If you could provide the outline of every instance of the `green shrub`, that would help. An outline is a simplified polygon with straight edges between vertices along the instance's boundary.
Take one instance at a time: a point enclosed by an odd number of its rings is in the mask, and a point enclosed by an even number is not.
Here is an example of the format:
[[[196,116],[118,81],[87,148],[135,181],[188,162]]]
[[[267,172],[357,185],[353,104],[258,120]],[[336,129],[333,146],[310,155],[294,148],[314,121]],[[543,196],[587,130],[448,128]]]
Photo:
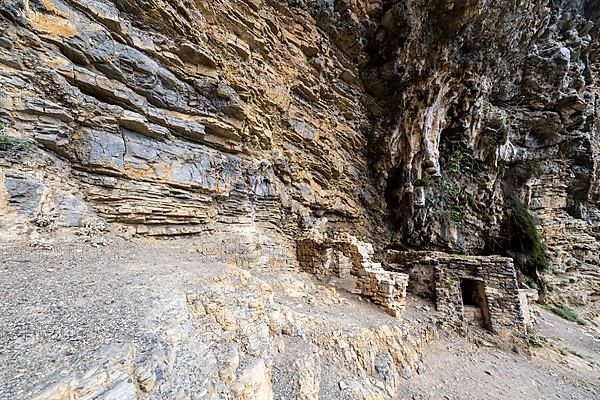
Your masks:
[[[450,219],[451,220],[458,225],[461,225],[464,221],[464,212],[463,208],[459,205],[458,204],[454,204],[446,210],[446,214]]]
[[[526,160],[520,161],[514,164],[514,167],[522,169],[529,171],[537,170],[540,166],[541,164],[541,160],[537,159],[533,159],[529,160]]]
[[[27,141],[20,140],[4,134],[0,134],[0,151],[21,151],[27,149]]]
[[[414,186],[417,187],[429,187],[431,184],[431,180],[428,175],[423,175],[425,176],[416,180],[415,179]]]
[[[444,176],[439,179],[439,187],[441,190],[443,195],[446,200],[455,200],[459,193],[458,189],[457,184],[453,181]]]
[[[530,287],[539,290],[542,295],[547,291],[546,283],[541,276],[541,272],[547,269],[550,264],[547,247],[537,227],[535,219],[528,209],[520,204],[507,211],[499,230],[492,229],[488,238],[487,250],[491,253],[508,255],[513,258],[515,266],[521,273],[523,281]]]
[[[457,149],[451,153],[446,166],[447,171],[451,175],[459,175],[463,169],[461,164],[464,159],[468,156],[462,149]]]
[[[520,205],[513,208],[510,213],[510,239],[508,245],[507,253],[514,258],[517,265],[525,275],[538,281],[538,272],[547,269],[549,265],[549,259],[547,253],[547,247],[538,231],[534,218],[526,207]]]
[[[4,135],[0,135],[0,151],[6,151],[12,149],[14,145],[14,139],[11,137]]]
[[[569,321],[575,322],[580,325],[586,325],[585,321],[581,319],[575,311],[567,306],[563,305],[559,306],[547,306],[546,308],[553,313]]]
[[[439,194],[440,198],[438,205],[440,211],[448,220],[453,222],[458,225],[462,224],[464,220],[464,208],[460,198],[460,191],[458,185],[445,173],[441,176],[433,181],[433,186],[436,192]]]
[[[458,147],[445,157],[443,163],[444,169],[440,177],[433,180],[432,185],[435,191],[439,196],[439,200],[436,204],[441,214],[449,221],[457,225],[462,225],[464,221],[465,207],[466,202],[457,182],[460,180],[461,176],[465,171],[470,169],[470,164],[472,164],[472,156],[469,151]]]
[[[540,290],[540,286],[538,284],[535,280],[528,276],[525,276],[524,279],[524,283],[529,287],[532,289],[538,290],[538,291]]]
[[[528,324],[526,327],[529,342],[529,346],[533,348],[538,348],[542,347],[543,343],[537,332],[533,326]]]

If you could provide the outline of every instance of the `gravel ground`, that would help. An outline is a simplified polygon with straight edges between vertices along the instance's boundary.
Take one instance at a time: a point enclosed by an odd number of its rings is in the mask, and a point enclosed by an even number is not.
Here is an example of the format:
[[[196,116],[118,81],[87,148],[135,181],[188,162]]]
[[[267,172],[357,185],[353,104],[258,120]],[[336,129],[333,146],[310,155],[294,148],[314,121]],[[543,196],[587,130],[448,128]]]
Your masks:
[[[600,369],[581,362],[574,356],[563,357],[551,350],[540,350],[532,357],[527,359],[520,355],[489,348],[482,348],[461,339],[450,338],[432,344],[425,349],[424,355],[425,373],[414,378],[399,391],[398,399],[447,399],[451,400],[468,399],[533,399],[537,400],[560,399],[594,400],[600,398]]]
[[[217,266],[194,262],[197,253],[182,251],[172,253],[169,242],[157,242],[156,247],[116,239],[109,247],[94,248],[86,244],[71,243],[60,246],[60,250],[35,250],[28,247],[11,247],[0,252],[0,391],[0,399],[23,398],[28,390],[44,382],[54,373],[76,364],[84,365],[94,352],[105,345],[130,342],[145,324],[145,320],[152,310],[166,303],[175,291],[182,292],[200,279],[219,271]]]

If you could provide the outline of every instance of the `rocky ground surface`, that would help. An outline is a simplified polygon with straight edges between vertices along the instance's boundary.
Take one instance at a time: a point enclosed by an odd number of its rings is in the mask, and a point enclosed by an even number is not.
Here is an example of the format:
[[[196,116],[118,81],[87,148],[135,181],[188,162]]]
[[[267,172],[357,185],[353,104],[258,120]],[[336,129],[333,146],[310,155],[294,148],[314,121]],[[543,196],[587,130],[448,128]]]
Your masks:
[[[2,255],[2,335],[0,339],[2,398],[38,398],[42,399],[81,398],[270,398],[270,392],[277,398],[316,398],[317,394],[332,398],[386,397],[392,395],[405,376],[417,374],[422,346],[434,331],[425,324],[401,324],[372,304],[358,301],[355,295],[313,281],[310,276],[280,267],[273,271],[268,264],[245,269],[205,259],[193,241],[134,242],[113,239],[109,247],[91,248],[86,244],[54,244],[54,249],[33,251],[28,247],[6,247]]]
[[[453,336],[443,338],[430,344],[425,350],[423,356],[424,374],[415,376],[408,385],[402,386],[400,398],[421,399],[588,399],[597,399],[600,395],[600,337],[597,332],[588,327],[580,327],[536,306],[536,311],[541,314],[536,325],[537,334],[543,336],[546,341],[542,348],[534,348],[531,357],[526,357],[514,352],[504,351],[491,346],[483,340],[461,340]]]
[[[4,246],[0,252],[2,260],[0,287],[0,399],[142,398],[343,399],[413,398],[417,399],[508,398],[553,398],[592,399],[600,397],[600,336],[588,326],[581,327],[541,310],[536,322],[539,335],[548,338],[543,347],[534,350],[533,356],[498,349],[489,344],[485,333],[469,338],[441,335],[435,329],[436,314],[426,302],[410,298],[404,321],[400,322],[352,293],[350,282],[340,281],[325,284],[291,267],[258,262],[244,265],[205,255],[199,240],[127,240],[111,237],[109,246],[94,248],[85,242],[54,242],[52,250],[34,249],[27,244]]]

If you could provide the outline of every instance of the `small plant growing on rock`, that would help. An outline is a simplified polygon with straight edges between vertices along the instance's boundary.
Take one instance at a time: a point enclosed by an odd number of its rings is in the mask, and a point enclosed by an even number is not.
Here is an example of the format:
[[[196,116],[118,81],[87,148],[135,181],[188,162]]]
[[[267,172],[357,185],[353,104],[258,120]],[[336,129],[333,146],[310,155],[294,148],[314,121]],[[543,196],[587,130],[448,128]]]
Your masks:
[[[446,281],[445,285],[448,290],[452,290],[457,287],[457,282],[456,280],[452,278],[448,278]]]
[[[0,151],[5,151],[10,149],[13,147],[14,143],[13,139],[11,137],[1,134],[0,135]]]
[[[588,361],[589,361],[588,357],[575,350],[567,348],[564,350],[564,351],[569,354],[573,355],[583,360]],[[561,354],[565,355],[563,353],[563,349],[561,349]]]
[[[456,204],[450,207],[446,212],[448,216],[455,224],[460,225],[464,222],[464,211],[460,205]]]
[[[491,147],[495,147],[501,145],[506,144],[508,137],[509,129],[506,121],[501,115],[495,115],[488,123],[484,133],[483,141],[485,145]]]
[[[29,148],[29,144],[27,141],[18,139],[4,134],[3,130],[0,130],[0,151],[5,152],[18,152],[27,150]]]
[[[429,178],[430,177],[426,175],[414,181],[414,186],[417,187],[427,187],[431,186],[431,179]]]
[[[450,174],[456,175],[461,173],[461,165],[462,161],[466,158],[466,154],[460,149],[456,149],[450,156],[446,168]]]
[[[430,159],[427,159],[423,161],[422,166],[423,170],[430,174],[436,173],[435,172],[435,163],[434,161]]]
[[[530,277],[529,276],[525,276],[524,278],[524,282],[529,288],[534,289],[539,291],[540,289],[540,288],[537,282]],[[549,286],[548,289],[549,291]]]
[[[541,160],[537,159],[532,159],[530,160],[526,160],[520,161],[514,164],[514,167],[522,169],[526,171],[533,171],[538,170],[541,164]]]
[[[514,258],[515,262],[523,274],[531,278],[539,284],[542,283],[539,277],[539,272],[547,269],[549,265],[549,259],[547,253],[547,247],[538,231],[534,218],[527,208],[519,204],[511,210],[509,217],[509,240],[507,244],[507,254]]]
[[[541,337],[539,335],[535,328],[531,325],[528,324],[526,327],[527,334],[529,342],[529,346],[533,348],[539,348],[543,346],[543,341],[545,340]]]
[[[580,325],[586,325],[586,322],[578,316],[578,315],[574,310],[569,307],[565,305],[559,306],[547,306],[546,309],[551,312],[569,321],[575,322]]]
[[[474,197],[462,189],[463,185],[468,182],[470,176],[474,176],[480,172],[485,171],[485,166],[473,156],[473,151],[462,144],[453,142],[448,145],[441,154],[439,176],[431,177],[431,198],[427,200],[427,207],[433,210],[432,215],[441,217],[446,223],[451,224],[457,227],[465,227],[469,222],[468,216],[473,212]]]
[[[433,161],[434,160],[427,159],[423,161],[423,167],[427,169],[428,168],[433,167],[435,165]]]

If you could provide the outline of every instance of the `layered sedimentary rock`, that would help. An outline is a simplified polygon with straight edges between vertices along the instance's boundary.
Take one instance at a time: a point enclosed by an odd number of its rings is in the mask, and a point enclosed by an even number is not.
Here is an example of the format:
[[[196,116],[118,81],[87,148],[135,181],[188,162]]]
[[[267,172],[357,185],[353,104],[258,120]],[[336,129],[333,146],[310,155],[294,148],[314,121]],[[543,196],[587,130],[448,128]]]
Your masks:
[[[195,233],[213,229],[220,224],[247,224],[268,225],[284,235],[309,227],[318,219],[344,223],[359,221],[364,233],[370,230],[369,214],[382,209],[381,198],[371,187],[366,155],[367,135],[371,128],[357,67],[320,32],[309,15],[277,3],[249,2],[186,5],[161,1],[141,7],[134,2],[55,2],[7,2],[2,7],[2,124],[4,134],[33,142],[33,147],[5,159],[4,178],[10,210],[22,215],[57,212],[61,198],[69,194],[91,207],[91,212],[109,221],[133,226],[137,233],[167,235]],[[14,207],[13,170],[24,180],[32,181],[44,195],[43,201],[32,196],[19,207]],[[64,182],[51,181],[61,175]]]
[[[258,234],[290,244],[300,237],[331,237],[344,231],[382,248],[432,248],[480,254],[509,251],[492,246],[504,236],[504,226],[513,207],[523,205],[533,212],[550,249],[553,285],[577,285],[584,295],[564,294],[569,301],[586,302],[598,293],[598,140],[599,13],[594,1],[353,1],[317,2],[264,0],[195,2],[182,1],[68,0],[30,1],[8,0],[0,8],[0,109],[2,166],[0,199],[3,239],[22,238],[32,219],[50,216],[63,226],[78,226],[93,218],[103,219],[132,234],[173,235],[231,231]]]
[[[422,346],[433,334],[429,327],[412,333],[400,319],[382,328],[391,318],[364,301],[365,296],[396,317],[404,310],[406,290],[426,294],[459,330],[478,318],[487,329],[524,334],[524,315],[517,279],[533,284],[546,282],[549,300],[589,305],[600,298],[600,200],[599,153],[600,8],[595,0],[335,0],[314,1],[292,0],[4,0],[0,5],[0,241],[24,241],[44,249],[52,237],[75,231],[88,239],[107,224],[117,235],[194,236],[195,267],[167,293],[185,288],[185,297],[149,314],[156,323],[139,332],[141,340],[95,352],[89,365],[25,391],[40,398],[106,397],[123,398],[318,398],[393,398],[402,380],[418,370]],[[238,267],[209,280],[210,272],[234,263],[238,266],[258,265],[271,272],[300,267],[322,278],[356,276],[352,289],[364,297],[334,310],[336,286],[318,289],[319,296],[291,293],[311,280],[305,273],[282,289],[290,298],[301,297],[310,305],[301,313],[273,298],[273,287]],[[530,224],[518,227],[536,241],[538,229],[548,248],[536,243],[550,261],[543,281],[536,272],[524,279],[505,255],[527,258],[510,246],[520,240],[512,226],[519,214]],[[408,250],[400,268],[381,262],[386,250]],[[481,258],[457,257],[428,250],[485,256]],[[341,314],[363,310],[351,320]],[[18,388],[17,376],[8,385]]]

